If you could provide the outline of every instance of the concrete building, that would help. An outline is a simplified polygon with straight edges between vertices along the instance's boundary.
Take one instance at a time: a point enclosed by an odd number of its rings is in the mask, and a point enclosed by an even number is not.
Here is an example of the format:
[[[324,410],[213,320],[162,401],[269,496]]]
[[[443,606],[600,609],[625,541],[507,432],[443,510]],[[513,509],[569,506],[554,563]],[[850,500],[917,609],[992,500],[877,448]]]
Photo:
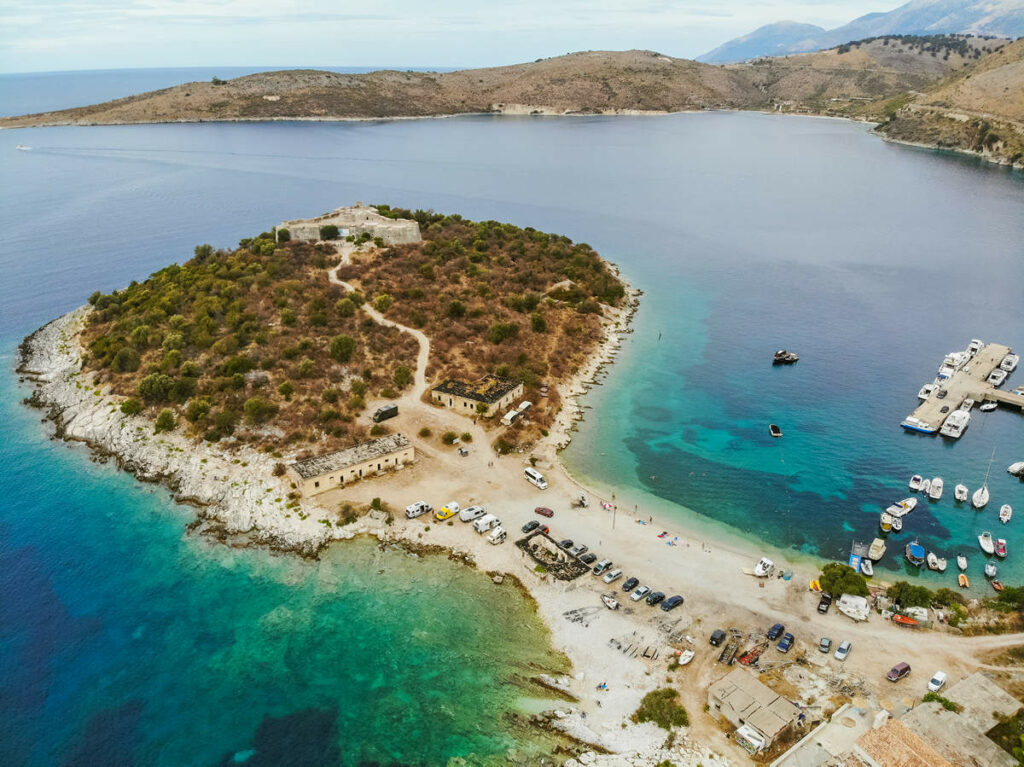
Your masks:
[[[799,719],[799,711],[795,705],[757,680],[755,676],[746,670],[738,668],[710,686],[708,690],[709,713],[716,717],[723,717],[737,728],[734,736],[737,742],[753,754],[770,747],[779,736],[793,725]]]
[[[302,494],[312,496],[387,470],[393,470],[413,461],[415,457],[414,449],[408,438],[401,434],[394,434],[368,441],[347,449],[291,463],[289,468],[297,478]]]
[[[340,239],[350,235],[359,236],[365,233],[375,238],[379,237],[388,245],[420,242],[422,238],[418,222],[406,219],[393,219],[380,215],[376,208],[359,203],[355,206],[340,208],[312,219],[283,221],[276,230],[287,229],[291,239],[297,241],[317,241],[321,239],[320,231],[322,226],[333,225],[338,227]]]
[[[461,413],[472,416],[478,414],[487,418],[508,407],[523,394],[524,388],[522,382],[493,375],[487,375],[475,382],[468,383],[449,378],[432,390],[432,401],[443,406],[452,408]]]

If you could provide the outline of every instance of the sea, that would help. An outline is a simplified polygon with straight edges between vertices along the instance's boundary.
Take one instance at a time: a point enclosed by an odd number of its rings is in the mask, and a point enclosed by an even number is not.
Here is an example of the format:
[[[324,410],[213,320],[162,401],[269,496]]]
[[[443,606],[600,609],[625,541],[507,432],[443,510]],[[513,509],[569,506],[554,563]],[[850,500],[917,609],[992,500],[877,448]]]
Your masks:
[[[0,763],[15,765],[436,765],[456,757],[502,760],[508,749],[541,749],[511,718],[544,704],[525,680],[542,670],[565,669],[533,607],[516,589],[451,561],[355,542],[331,547],[319,561],[228,547],[184,532],[193,512],[76,447],[54,441],[15,375],[17,345],[25,335],[101,290],[109,291],[187,257],[200,242],[226,248],[275,224],[359,201],[451,212],[562,233],[596,247],[644,296],[617,360],[583,401],[586,416],[563,456],[570,469],[626,514],[649,516],[724,545],[733,540],[794,559],[846,561],[853,540],[871,541],[882,506],[907,495],[910,475],[943,476],[947,490],[940,502],[921,501],[875,571],[877,577],[953,586],[956,553],[968,553],[974,593],[987,594],[976,536],[986,529],[1009,539],[1010,556],[1000,566],[1004,583],[1024,584],[1024,486],[1004,469],[1024,457],[1024,417],[1005,409],[976,416],[957,443],[906,432],[899,427],[946,354],[978,338],[1024,349],[1024,175],[970,158],[885,143],[859,123],[803,117],[718,112],[641,117],[497,117],[319,123],[211,124],[29,129],[0,134],[0,492]],[[17,115],[230,72],[144,71],[2,76],[0,113]],[[906,567],[901,548],[913,538],[952,560],[943,578]],[[978,487],[988,474],[993,499],[983,513],[956,506],[951,495],[956,482]],[[796,366],[772,367],[771,354],[781,347],[800,353]],[[1001,503],[1014,504],[1019,516],[1002,528],[995,516]],[[769,437],[769,422],[780,424],[784,438]],[[1024,384],[1024,367],[1006,385]]]

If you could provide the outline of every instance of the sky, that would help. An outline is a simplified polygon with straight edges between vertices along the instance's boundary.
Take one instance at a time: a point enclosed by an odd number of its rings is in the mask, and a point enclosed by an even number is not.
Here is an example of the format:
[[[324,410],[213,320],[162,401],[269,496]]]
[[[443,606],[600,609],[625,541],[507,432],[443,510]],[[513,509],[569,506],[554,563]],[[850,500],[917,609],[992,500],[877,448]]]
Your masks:
[[[900,0],[550,0],[165,0],[0,0],[0,72],[21,72],[153,67],[222,66],[487,66],[522,62],[579,50],[643,48],[690,59],[766,23],[788,19],[834,28],[870,11],[891,10]]]

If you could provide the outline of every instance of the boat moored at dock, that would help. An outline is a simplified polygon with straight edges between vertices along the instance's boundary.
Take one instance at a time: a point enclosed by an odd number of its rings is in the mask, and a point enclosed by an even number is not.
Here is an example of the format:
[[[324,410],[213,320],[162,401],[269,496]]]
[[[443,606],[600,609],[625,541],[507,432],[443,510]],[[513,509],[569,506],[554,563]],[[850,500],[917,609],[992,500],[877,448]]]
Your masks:
[[[1001,387],[1006,380],[1008,374],[1005,370],[997,369],[991,372],[987,379],[988,383],[996,388]]]
[[[867,556],[868,560],[877,562],[884,556],[886,549],[886,544],[884,539],[875,537],[873,540],[869,548]]]
[[[991,400],[987,400],[978,407],[981,412],[991,412],[997,409],[998,403]]]
[[[1020,360],[1019,355],[1010,353],[1004,357],[1000,364],[1000,369],[1008,374],[1014,372],[1018,365]]]
[[[917,395],[919,400],[924,401],[928,400],[939,388],[939,385],[935,383],[929,383],[922,386]]]
[[[968,411],[961,409],[957,409],[950,414],[940,429],[940,435],[954,439],[959,439],[963,434],[969,425],[971,416]]]

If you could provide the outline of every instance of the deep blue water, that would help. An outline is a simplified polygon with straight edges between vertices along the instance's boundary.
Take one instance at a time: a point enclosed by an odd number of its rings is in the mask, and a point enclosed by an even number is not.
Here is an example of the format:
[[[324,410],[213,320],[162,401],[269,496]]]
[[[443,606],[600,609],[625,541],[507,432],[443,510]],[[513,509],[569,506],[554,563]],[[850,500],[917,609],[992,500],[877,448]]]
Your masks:
[[[1024,179],[978,162],[885,144],[858,125],[826,120],[720,113],[663,117],[562,119],[489,117],[350,124],[218,124],[27,130],[1,134],[0,343],[5,362],[0,403],[0,572],[5,582],[0,605],[0,762],[18,764],[212,764],[238,752],[261,764],[293,752],[309,763],[439,761],[467,752],[499,753],[510,744],[501,717],[517,693],[500,682],[546,656],[529,609],[513,600],[506,629],[491,629],[489,580],[443,561],[426,564],[366,547],[340,547],[314,565],[251,550],[236,551],[182,535],[190,512],[75,449],[52,443],[10,372],[20,337],[99,290],[109,290],[188,256],[199,241],[225,247],[288,218],[312,215],[357,200],[449,211],[556,231],[591,243],[646,293],[632,334],[566,457],[575,470],[617,490],[620,504],[658,505],[658,514],[716,520],[732,530],[796,552],[844,557],[851,537],[871,539],[880,504],[903,496],[912,472],[946,477],[947,498],[911,514],[907,530],[941,551],[970,550],[978,529],[993,528],[999,503],[1010,502],[1024,515],[1024,487],[1005,474],[1006,463],[1024,459],[1024,420],[1008,412],[980,415],[957,444],[906,434],[898,426],[945,353],[976,337],[1024,346]],[[981,514],[953,508],[952,484],[981,482],[993,445],[997,450],[990,508]],[[1012,547],[1005,580],[1024,581],[1015,535],[1020,516],[1006,529]],[[773,370],[769,355],[783,345],[800,351],[798,366]],[[783,425],[784,440],[768,438],[768,421]],[[303,732],[301,752],[289,738]]]

